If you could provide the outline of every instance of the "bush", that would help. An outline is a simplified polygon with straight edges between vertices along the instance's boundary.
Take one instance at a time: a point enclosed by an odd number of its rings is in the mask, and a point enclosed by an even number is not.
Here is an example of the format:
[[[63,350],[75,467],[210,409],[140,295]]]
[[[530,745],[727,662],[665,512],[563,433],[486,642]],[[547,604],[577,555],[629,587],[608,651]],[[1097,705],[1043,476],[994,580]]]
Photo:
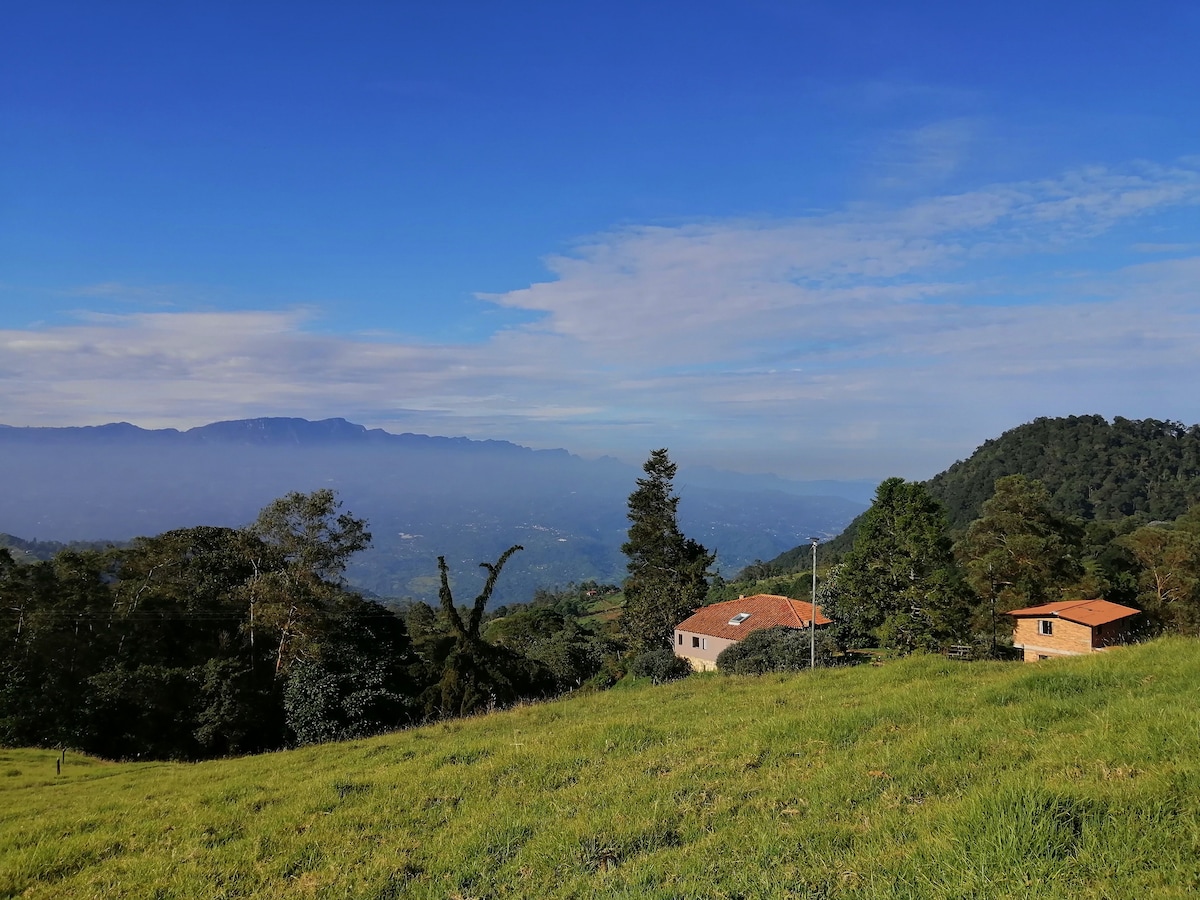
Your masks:
[[[690,663],[685,659],[675,656],[671,650],[657,650],[643,653],[633,659],[629,670],[634,676],[651,678],[652,682],[656,684],[666,683],[686,676],[692,672]]]
[[[728,647],[718,655],[716,663],[719,671],[730,674],[762,674],[770,672],[800,671],[809,668],[811,657],[810,636],[808,631],[782,626],[752,631],[745,639]],[[831,636],[821,630],[816,636],[816,664],[825,667],[832,663],[835,647]]]

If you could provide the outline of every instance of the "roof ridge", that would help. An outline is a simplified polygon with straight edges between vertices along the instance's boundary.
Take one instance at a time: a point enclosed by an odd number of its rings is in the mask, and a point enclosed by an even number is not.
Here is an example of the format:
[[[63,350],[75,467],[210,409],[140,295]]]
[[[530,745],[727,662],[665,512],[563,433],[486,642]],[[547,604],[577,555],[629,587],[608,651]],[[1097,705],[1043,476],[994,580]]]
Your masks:
[[[802,602],[793,598],[785,598],[788,602],[787,604],[790,611],[795,618],[798,625],[802,626],[805,624],[803,619],[796,608],[795,604]]]

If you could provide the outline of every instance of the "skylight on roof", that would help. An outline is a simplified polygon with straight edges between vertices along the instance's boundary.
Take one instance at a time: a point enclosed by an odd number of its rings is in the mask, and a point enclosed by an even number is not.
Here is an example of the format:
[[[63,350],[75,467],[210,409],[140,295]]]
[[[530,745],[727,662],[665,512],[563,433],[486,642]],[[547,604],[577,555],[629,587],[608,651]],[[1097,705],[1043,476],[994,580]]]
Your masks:
[[[730,625],[740,625],[750,617],[751,613],[746,612],[735,615],[728,623]]]

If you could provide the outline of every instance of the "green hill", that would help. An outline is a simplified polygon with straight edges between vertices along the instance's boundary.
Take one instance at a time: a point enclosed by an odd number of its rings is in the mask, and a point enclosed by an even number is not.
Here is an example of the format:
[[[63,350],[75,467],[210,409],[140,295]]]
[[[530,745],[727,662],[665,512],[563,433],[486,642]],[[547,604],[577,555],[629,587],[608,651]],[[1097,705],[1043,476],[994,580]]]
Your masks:
[[[448,898],[613,897],[640,898],[976,898],[1188,897],[1200,890],[1200,643],[1178,637],[1092,657],[1030,665],[950,662],[935,656],[786,677],[695,676],[661,688],[643,684],[355,742],[200,764],[114,764],[68,755],[60,777],[53,751],[0,750],[0,897],[47,898]]]
[[[962,528],[979,515],[981,504],[991,496],[996,478],[1018,473],[1043,482],[1059,512],[1087,520],[1112,520],[1138,515],[1148,519],[1170,520],[1179,516],[1200,499],[1200,424],[1186,427],[1178,423],[1150,419],[1132,420],[1116,417],[1110,424],[1101,415],[1058,418],[1040,418],[984,443],[966,460],[960,461],[928,482],[929,491],[946,506],[952,530]]]
[[[1114,521],[1136,516],[1140,523],[1177,518],[1200,500],[1200,425],[1185,426],[1177,422],[1115,418],[1111,423],[1099,415],[1036,419],[985,442],[967,460],[960,460],[925,483],[930,493],[946,507],[951,532],[961,532],[979,515],[982,504],[991,497],[997,478],[1019,474],[1043,482],[1058,513],[1079,519]],[[804,543],[777,556],[765,564],[778,572],[802,571],[809,561],[810,547]],[[860,515],[839,536],[821,546],[822,559],[831,554],[843,555],[852,548]]]

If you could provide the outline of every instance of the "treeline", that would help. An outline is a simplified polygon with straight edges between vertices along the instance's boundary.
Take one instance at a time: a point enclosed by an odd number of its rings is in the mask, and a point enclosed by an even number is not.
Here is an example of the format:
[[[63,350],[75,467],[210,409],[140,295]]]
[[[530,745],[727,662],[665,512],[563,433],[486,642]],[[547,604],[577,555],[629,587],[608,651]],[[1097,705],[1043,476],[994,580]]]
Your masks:
[[[874,503],[859,523],[851,550],[825,572],[818,586],[818,602],[834,621],[830,631],[840,648],[880,647],[901,651],[941,649],[952,643],[974,643],[980,653],[994,652],[1008,642],[1012,624],[1003,612],[1064,599],[1102,598],[1142,610],[1137,626],[1143,634],[1167,633],[1200,634],[1200,505],[1171,520],[1140,524],[1136,516],[1113,522],[1092,522],[1060,514],[1045,484],[1020,474],[998,478],[978,517],[953,538],[946,510],[926,485],[893,477],[880,485]]]
[[[107,758],[200,758],[257,752],[310,742],[358,737],[448,715],[458,715],[618,678],[618,641],[578,621],[579,595],[602,587],[584,586],[564,594],[543,593],[530,608],[506,608],[488,617],[484,608],[512,548],[488,568],[486,588],[472,605],[460,608],[452,597],[448,567],[439,559],[442,589],[438,609],[419,602],[397,612],[350,590],[341,579],[348,560],[372,539],[365,522],[343,512],[332,490],[290,495],[267,506],[247,529],[196,527],[137,539],[120,548],[63,548],[48,559],[22,563],[0,550],[0,744],[75,747]]]

